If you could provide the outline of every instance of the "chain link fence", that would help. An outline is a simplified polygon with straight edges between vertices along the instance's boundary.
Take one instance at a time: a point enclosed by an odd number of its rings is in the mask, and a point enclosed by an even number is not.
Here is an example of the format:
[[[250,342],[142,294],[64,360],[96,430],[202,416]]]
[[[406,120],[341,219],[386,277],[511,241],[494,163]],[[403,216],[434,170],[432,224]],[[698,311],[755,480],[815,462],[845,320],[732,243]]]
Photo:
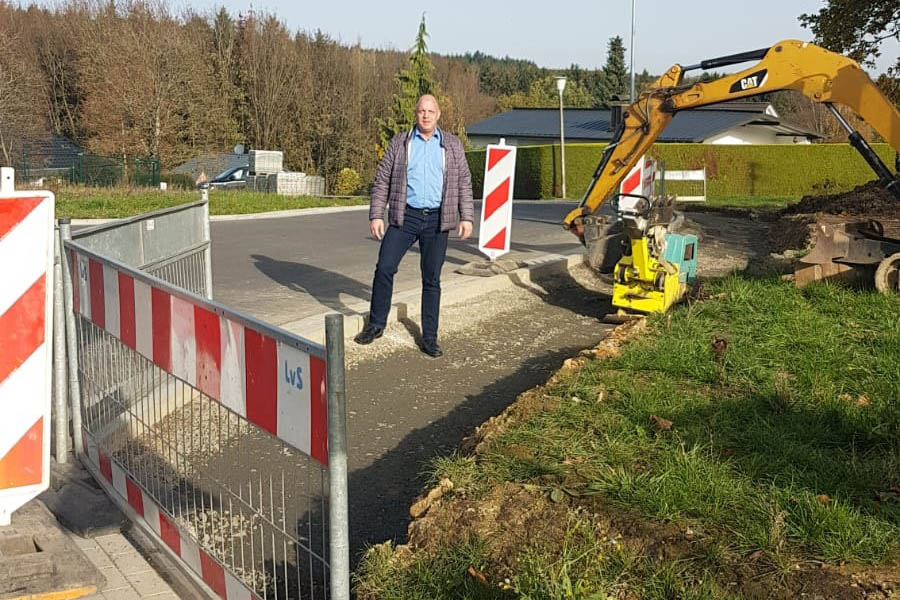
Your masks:
[[[54,177],[72,184],[106,187],[125,185],[145,187],[157,187],[160,182],[161,164],[159,159],[155,157],[108,156],[82,152],[68,156],[23,152],[19,171],[23,182]]]

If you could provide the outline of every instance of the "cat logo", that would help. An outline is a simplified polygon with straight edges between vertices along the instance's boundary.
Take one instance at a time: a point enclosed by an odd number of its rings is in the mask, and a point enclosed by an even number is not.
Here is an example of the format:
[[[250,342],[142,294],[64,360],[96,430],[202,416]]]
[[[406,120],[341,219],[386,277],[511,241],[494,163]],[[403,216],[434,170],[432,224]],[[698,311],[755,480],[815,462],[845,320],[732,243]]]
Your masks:
[[[740,79],[733,84],[730,89],[730,93],[743,92],[760,88],[765,85],[767,78],[767,70],[763,69]]]

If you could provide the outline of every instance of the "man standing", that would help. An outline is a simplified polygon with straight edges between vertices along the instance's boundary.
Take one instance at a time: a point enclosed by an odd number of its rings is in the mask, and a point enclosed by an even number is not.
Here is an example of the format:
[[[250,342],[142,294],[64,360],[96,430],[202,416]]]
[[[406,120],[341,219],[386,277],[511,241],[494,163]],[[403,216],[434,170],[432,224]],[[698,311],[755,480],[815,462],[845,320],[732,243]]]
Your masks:
[[[474,218],[471,178],[463,146],[459,138],[437,127],[441,111],[433,95],[423,95],[416,104],[416,125],[412,130],[398,134],[391,140],[376,173],[369,214],[371,234],[382,241],[374,277],[369,319],[365,328],[354,340],[360,344],[368,344],[382,335],[386,324],[391,302],[394,275],[402,258],[415,241],[419,243],[422,280],[422,351],[435,359],[443,354],[437,340],[440,299],[440,275],[446,253],[449,231],[457,227],[460,240],[466,240],[472,233]],[[385,231],[385,214],[387,210],[389,225]]]

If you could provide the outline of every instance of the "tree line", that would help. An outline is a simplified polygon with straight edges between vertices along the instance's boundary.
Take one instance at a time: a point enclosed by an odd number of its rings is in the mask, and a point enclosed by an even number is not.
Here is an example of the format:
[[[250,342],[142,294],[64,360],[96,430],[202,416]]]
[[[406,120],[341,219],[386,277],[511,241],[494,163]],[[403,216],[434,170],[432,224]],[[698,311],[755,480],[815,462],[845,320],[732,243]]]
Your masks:
[[[164,0],[66,0],[51,7],[23,6],[0,0],[0,157],[5,165],[17,163],[24,140],[49,132],[62,135],[101,155],[158,156],[166,170],[204,151],[228,151],[239,142],[250,148],[283,150],[288,168],[326,176],[330,187],[341,168],[350,167],[370,181],[393,113],[412,110],[409,102],[400,98],[411,89],[409,75],[424,68],[440,93],[443,127],[464,134],[464,127],[510,106],[556,106],[555,83],[552,98],[543,92],[553,82],[552,71],[528,61],[492,58],[479,53],[449,58],[427,53],[424,17],[411,51],[363,48],[360,44],[345,44],[323,32],[291,31],[276,15],[254,12],[234,16],[223,8],[208,15],[189,9],[177,14]],[[570,77],[566,100],[570,106],[599,106],[615,94],[600,70],[588,71],[574,65],[565,74]],[[614,62],[616,81],[624,80],[624,48]],[[405,126],[412,122],[399,117],[394,125]]]
[[[96,154],[158,157],[166,169],[205,151],[228,151],[239,142],[250,148],[283,150],[288,168],[325,176],[330,190],[342,168],[351,168],[370,182],[387,136],[412,124],[412,107],[419,92],[434,92],[442,102],[442,127],[464,135],[464,126],[511,107],[558,107],[555,75],[567,76],[564,104],[574,107],[602,107],[629,97],[630,78],[625,63],[625,47],[620,37],[609,39],[604,69],[586,69],[574,64],[561,72],[540,67],[532,61],[494,57],[478,52],[442,57],[428,52],[424,16],[410,51],[371,49],[341,42],[320,31],[292,31],[273,14],[255,12],[233,15],[223,8],[207,14],[188,9],[177,13],[163,0],[64,0],[52,6],[23,6],[0,0],[0,163],[14,164],[25,140],[49,131],[70,138]],[[896,0],[866,0],[856,3],[849,18],[842,0],[830,0],[819,13],[800,18],[822,44],[867,62],[877,53],[877,41],[898,36]],[[804,99],[773,97],[782,114],[817,132],[829,129],[823,113]],[[900,62],[878,82],[897,102]],[[645,71],[636,77],[638,88],[655,78]]]
[[[189,9],[177,15],[163,0],[67,0],[51,8],[34,6],[22,7],[0,0],[0,162],[15,164],[23,141],[48,131],[68,137],[93,152],[110,155],[157,156],[167,169],[204,151],[229,151],[239,142],[250,148],[283,150],[287,167],[332,178],[346,166],[370,177],[377,163],[378,119],[388,113],[396,90],[396,75],[408,61],[406,52],[363,48],[360,44],[345,44],[320,31],[292,32],[275,15],[252,12],[234,16],[224,9],[205,15]],[[495,112],[497,101],[480,90],[477,68],[458,60],[434,57],[434,69],[448,100],[443,109],[445,123],[470,123]]]

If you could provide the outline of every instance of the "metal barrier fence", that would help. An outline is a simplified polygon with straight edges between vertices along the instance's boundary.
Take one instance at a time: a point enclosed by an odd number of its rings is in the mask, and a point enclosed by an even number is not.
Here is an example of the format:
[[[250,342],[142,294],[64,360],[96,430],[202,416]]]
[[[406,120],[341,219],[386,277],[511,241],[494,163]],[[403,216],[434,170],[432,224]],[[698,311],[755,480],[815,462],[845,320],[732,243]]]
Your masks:
[[[208,200],[203,200],[79,230],[71,237],[84,247],[129,266],[154,275],[165,281],[197,294],[212,299],[212,274]]]
[[[64,271],[70,351],[70,372],[78,373],[72,389],[76,449],[85,453],[97,479],[134,519],[143,524],[219,597],[228,599],[349,598],[349,547],[347,533],[346,421],[343,385],[343,324],[339,314],[326,318],[327,343],[325,348],[236,312],[126,264],[123,257],[147,268],[146,253],[136,259],[129,243],[113,246],[114,239],[142,239],[144,251],[153,247],[142,234],[147,228],[147,216],[121,223],[122,230],[96,228],[64,243]],[[178,263],[181,258],[170,257],[154,263],[159,270]],[[114,259],[98,249],[120,254]]]

